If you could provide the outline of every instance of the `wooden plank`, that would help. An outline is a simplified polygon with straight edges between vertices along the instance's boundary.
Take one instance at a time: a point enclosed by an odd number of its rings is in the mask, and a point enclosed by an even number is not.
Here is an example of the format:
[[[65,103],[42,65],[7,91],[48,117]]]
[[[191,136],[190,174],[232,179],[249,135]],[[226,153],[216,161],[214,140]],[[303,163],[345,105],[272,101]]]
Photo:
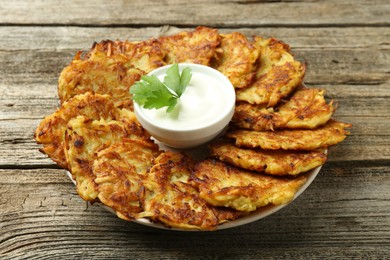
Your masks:
[[[0,26],[0,50],[53,50],[58,51],[71,50],[75,51],[80,50],[88,50],[91,46],[93,42],[97,42],[108,39],[115,40],[124,40],[137,41],[177,33],[184,30],[189,31],[194,29],[194,27],[179,28],[174,26],[144,27],[139,28],[125,27],[79,27],[57,26]],[[258,35],[264,37],[276,37],[286,42],[294,49],[317,49],[322,50],[323,48],[338,49],[352,48],[381,50],[379,49],[389,49],[390,28],[386,27],[342,27],[296,28],[280,27],[276,28],[272,27],[248,28],[243,27],[241,28],[218,28],[220,33],[230,33],[236,31],[243,33],[248,37],[254,35]]]
[[[389,25],[388,14],[390,10],[390,6],[387,0],[367,1],[299,1],[285,2],[271,1],[264,3],[260,1],[206,1],[189,1],[181,0],[153,1],[114,1],[110,2],[99,0],[88,3],[81,0],[68,1],[59,7],[57,2],[53,0],[47,1],[29,1],[18,0],[14,1],[2,1],[0,12],[0,24],[47,24],[108,26],[117,25],[130,25],[134,26],[175,24],[180,25],[208,25],[224,27],[229,26],[278,26],[282,25],[295,26],[344,25]]]
[[[358,163],[351,163],[347,165],[328,164],[308,189],[293,203],[277,213],[256,222],[236,228],[211,233],[207,232],[178,232],[155,229],[123,221],[98,206],[88,206],[74,193],[74,188],[62,170],[0,170],[0,204],[2,208],[0,242],[0,255],[4,260],[18,256],[29,259],[41,256],[56,258],[61,257],[102,257],[107,254],[113,255],[117,258],[123,257],[144,258],[158,257],[161,259],[182,257],[194,259],[207,255],[210,259],[227,257],[255,259],[280,256],[281,257],[317,258],[346,256],[350,257],[363,258],[368,255],[372,258],[380,258],[389,254],[390,250],[386,245],[390,242],[389,209],[388,191],[390,187],[390,166],[362,166]]]

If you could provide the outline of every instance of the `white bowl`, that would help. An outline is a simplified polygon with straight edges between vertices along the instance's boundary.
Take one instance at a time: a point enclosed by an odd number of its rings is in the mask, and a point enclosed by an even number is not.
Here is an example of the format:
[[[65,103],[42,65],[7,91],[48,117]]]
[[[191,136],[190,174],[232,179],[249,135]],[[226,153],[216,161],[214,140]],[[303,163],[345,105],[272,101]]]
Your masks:
[[[170,114],[166,113],[166,108],[148,110],[142,107],[138,103],[134,102],[134,111],[138,120],[145,129],[157,140],[168,146],[181,149],[186,149],[195,147],[208,142],[220,134],[231,120],[234,113],[235,103],[235,92],[230,80],[220,72],[210,67],[197,64],[181,63],[179,66],[179,71],[186,67],[192,68],[192,78],[190,83],[183,95],[180,102]],[[171,65],[167,65],[151,72],[147,75],[155,75],[162,81]],[[185,112],[192,112],[196,112],[197,116],[185,117]],[[207,90],[197,94],[199,89],[207,84]],[[163,120],[156,119],[164,116]]]

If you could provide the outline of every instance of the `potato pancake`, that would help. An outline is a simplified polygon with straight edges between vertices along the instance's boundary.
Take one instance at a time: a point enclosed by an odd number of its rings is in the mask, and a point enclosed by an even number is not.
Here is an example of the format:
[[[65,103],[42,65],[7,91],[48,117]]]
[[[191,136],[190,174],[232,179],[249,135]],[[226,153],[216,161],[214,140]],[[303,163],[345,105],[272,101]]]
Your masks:
[[[92,166],[97,157],[98,152],[118,142],[122,142],[127,139],[150,142],[150,135],[136,122],[122,122],[114,120],[93,120],[83,116],[79,116],[71,119],[68,123],[65,135],[65,154],[68,165],[73,178],[76,182],[78,194],[85,200],[94,201],[97,197],[98,193]]]
[[[324,148],[335,145],[344,140],[349,132],[344,129],[350,127],[353,125],[335,121],[331,119],[324,125],[316,129],[304,130],[288,130],[266,131],[253,131],[240,129],[227,132],[226,137],[233,138],[235,139],[235,144],[240,147],[258,148],[276,150],[280,149],[287,150],[312,150],[320,148]]]
[[[333,105],[333,101],[327,103],[324,97],[324,91],[320,89],[300,87],[289,100],[275,108],[267,108],[263,106],[249,104],[244,102],[236,105],[235,113],[232,120],[233,124],[241,128],[250,129],[258,131],[280,129],[284,128],[299,129],[313,129],[326,123],[331,117],[336,108]]]
[[[111,96],[87,93],[85,94],[76,96],[65,102],[61,106],[56,112],[44,118],[36,129],[34,135],[37,142],[44,145],[40,150],[47,155],[60,166],[63,168],[68,169],[67,163],[65,158],[63,145],[66,128],[69,120],[80,115],[96,120],[104,119],[109,120],[117,119],[121,118],[123,120],[127,118],[130,121],[135,120],[135,116],[131,111],[123,112],[115,106]]]
[[[253,211],[259,208],[270,204],[279,205],[288,203],[293,199],[296,192],[306,182],[306,176],[291,179],[277,178],[256,173],[235,167],[220,161],[213,159],[206,159],[198,164],[194,172],[194,179],[199,185],[200,197],[215,206],[219,206],[230,207],[242,211]]]
[[[271,175],[278,176],[297,175],[324,164],[327,158],[326,154],[323,150],[303,151],[268,150],[241,148],[236,146],[229,141],[219,141],[210,144],[211,155],[223,161],[244,169],[260,172]]]
[[[294,61],[296,62],[287,62],[282,65],[272,67],[267,73],[256,80],[256,81],[246,88],[237,90],[237,101],[245,101],[251,104],[264,105],[268,107],[272,107],[279,103],[281,99],[286,97],[296,89],[302,82],[305,72],[305,67],[300,62]]]
[[[114,209],[118,217],[127,220],[131,220],[137,217],[139,213],[143,211],[142,204],[140,200],[140,193],[142,188],[141,184],[142,180],[146,175],[154,160],[160,153],[158,146],[150,140],[149,142],[136,140],[127,140],[116,143],[97,153],[97,157],[93,164],[93,172],[95,176],[95,182],[97,186],[98,198],[102,203]]]
[[[224,222],[238,217],[240,213],[226,209],[219,209],[212,206],[199,197],[199,192],[190,182],[191,173],[194,166],[194,163],[191,158],[181,153],[165,152],[155,159],[155,163],[144,181],[145,191],[144,207],[145,211],[142,216],[149,217],[155,221],[160,221],[170,227],[185,229],[206,230],[215,229],[217,225]]]
[[[257,65],[255,81],[246,88],[241,90],[237,90],[237,100],[259,105],[266,105],[266,107],[274,107],[283,98],[287,96],[295,90],[301,83],[305,74],[306,66],[295,60],[290,51],[290,47],[283,42],[275,39],[274,38],[264,39],[260,37],[254,37],[254,45],[260,52],[260,57],[256,63]]]
[[[164,36],[157,38],[161,44],[162,51],[166,54],[165,59],[166,64],[180,63],[195,63],[205,65],[209,65],[212,57],[214,56],[216,48],[220,41],[218,31],[207,27],[197,27],[194,31],[188,32],[183,32],[170,36]]]
[[[263,39],[263,38],[259,36],[254,36],[254,45],[260,52],[258,63],[256,71],[256,78],[258,79],[265,75],[271,70],[273,66],[279,66],[284,64],[287,62],[293,62],[294,58],[291,52],[290,46],[282,41],[274,38]]]
[[[61,103],[76,95],[88,92],[103,94],[109,94],[117,105],[127,108],[131,110],[133,105],[129,90],[132,85],[141,78],[144,72],[136,68],[126,65],[127,59],[122,56],[124,55],[115,55],[120,59],[124,59],[124,61],[120,61],[116,60],[112,57],[108,57],[100,53],[93,56],[94,59],[83,60],[77,58],[68,66],[64,68],[60,75],[58,82],[58,93]]]
[[[211,65],[224,74],[231,82],[235,88],[244,88],[254,79],[255,73],[254,74],[255,62],[259,55],[259,50],[252,45],[243,34],[236,32],[229,34],[221,34],[221,43],[217,49],[216,54]]]
[[[108,40],[102,41],[93,45],[90,51],[86,56],[86,59],[95,60],[95,56],[103,54],[108,57],[112,57],[116,55],[122,56],[126,58],[125,63],[127,67],[131,66],[140,70],[146,73],[148,73],[157,68],[165,65],[164,60],[163,62],[164,54],[161,49],[161,43],[156,39],[151,39],[144,41],[137,42],[121,41],[112,41]]]

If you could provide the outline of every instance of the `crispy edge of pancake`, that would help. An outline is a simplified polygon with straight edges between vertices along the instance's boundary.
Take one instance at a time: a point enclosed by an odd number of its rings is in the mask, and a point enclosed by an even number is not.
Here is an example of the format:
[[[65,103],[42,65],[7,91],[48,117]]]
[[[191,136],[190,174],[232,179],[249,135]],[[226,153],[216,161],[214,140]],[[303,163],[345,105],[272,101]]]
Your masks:
[[[119,218],[130,221],[138,217],[138,214],[143,211],[142,203],[140,195],[143,188],[141,185],[143,179],[152,165],[153,161],[160,153],[158,146],[151,141],[147,142],[144,140],[123,140],[123,142],[116,143],[103,150],[98,152],[96,160],[93,163],[93,171],[96,178],[94,180],[97,186],[98,198],[101,202],[115,211]]]
[[[291,97],[291,98],[278,106],[274,108],[269,108],[259,105],[254,105],[244,102],[238,103],[236,106],[234,115],[232,120],[232,124],[240,128],[256,130],[256,131],[271,130],[287,128],[292,129],[313,129],[324,124],[330,119],[336,108],[333,104],[333,99],[328,104],[324,97],[324,90],[313,88],[300,87]]]
[[[212,156],[217,158],[220,160],[241,168],[259,172],[275,176],[294,176],[308,171],[324,164],[327,158],[325,151],[321,150],[303,151],[268,150],[241,148],[236,146],[229,141],[219,140],[209,145],[211,154]]]
[[[280,100],[288,96],[297,88],[301,85],[305,72],[305,66],[301,63],[297,61],[292,62],[287,62],[282,65],[274,66],[266,73],[246,88],[237,90],[236,96],[238,101],[244,101],[251,104],[264,105],[268,107],[272,107],[278,104]]]
[[[270,204],[278,205],[287,204],[293,199],[295,194],[301,186],[305,183],[307,178],[303,176],[291,179],[283,178],[277,178],[247,171],[214,159],[206,159],[197,165],[193,175],[195,181],[199,183],[200,196],[214,206],[218,206],[231,207],[237,210],[249,212]]]
[[[129,67],[122,61],[113,61],[99,53],[100,56],[95,58],[94,60],[86,59],[88,60],[77,59],[72,61],[71,64],[64,68],[60,74],[58,81],[58,95],[62,103],[67,100],[77,95],[89,92],[101,94],[109,94],[117,104],[119,106],[125,107],[131,110],[133,105],[129,88],[144,75],[144,72],[134,67]]]
[[[209,66],[211,59],[214,55],[217,46],[220,42],[218,31],[219,30],[201,26],[192,31],[185,31],[169,36],[162,36],[158,38],[159,42],[161,43],[161,47],[166,56],[165,55],[164,61],[168,64],[188,62],[189,63],[195,63]]]
[[[231,82],[235,88],[244,88],[254,79],[255,73],[254,71],[255,67],[255,62],[258,58],[259,54],[259,50],[253,46],[251,42],[243,34],[236,32],[228,34],[220,34],[221,42],[216,51],[211,66],[223,73]]]
[[[216,228],[221,223],[237,218],[241,213],[228,209],[223,209],[215,208],[199,197],[199,192],[196,187],[192,184],[191,175],[194,164],[191,158],[181,153],[165,152],[155,159],[155,163],[144,181],[145,192],[144,207],[145,211],[142,217],[148,217],[155,221],[159,221],[170,227],[191,230],[211,230]]]
[[[235,145],[240,147],[257,148],[276,150],[280,149],[287,150],[312,150],[320,148],[326,148],[335,145],[344,140],[349,133],[346,129],[352,127],[352,125],[330,119],[326,124],[315,129],[303,130],[287,130],[265,131],[253,131],[241,129],[228,131],[226,137],[235,139]]]
[[[46,154],[62,168],[68,169],[68,167],[64,153],[64,148],[63,144],[68,121],[73,118],[79,115],[83,115],[93,119],[101,119],[99,118],[112,119],[118,117],[118,108],[116,108],[110,96],[88,93],[76,96],[63,103],[56,111],[42,120],[34,132],[34,136],[37,142],[43,146],[40,151]],[[127,115],[135,118],[132,112]]]

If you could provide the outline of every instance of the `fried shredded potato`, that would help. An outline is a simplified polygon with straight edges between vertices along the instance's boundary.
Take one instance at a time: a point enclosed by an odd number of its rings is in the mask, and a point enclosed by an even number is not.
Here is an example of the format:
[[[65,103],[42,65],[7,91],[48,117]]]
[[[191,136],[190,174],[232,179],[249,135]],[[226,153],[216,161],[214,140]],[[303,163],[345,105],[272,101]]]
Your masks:
[[[131,121],[136,120],[135,116],[132,112],[128,111],[127,112],[116,107],[110,96],[96,94],[86,93],[82,95],[78,95],[63,103],[59,109],[52,114],[44,118],[36,129],[34,135],[37,142],[44,146],[39,150],[46,154],[62,168],[69,169],[64,154],[64,137],[68,121],[80,115],[96,120],[104,119],[107,120],[127,120]]]
[[[67,125],[67,129],[65,135],[65,144],[64,148],[66,160],[73,178],[76,182],[77,190],[78,194],[86,201],[95,201],[98,195],[97,186],[95,182],[95,175],[93,171],[93,164],[97,157],[97,153],[102,150],[109,147],[115,143],[122,142],[127,139],[150,142],[150,135],[136,122],[122,122],[114,120],[93,120],[83,116],[78,116],[70,120]]]
[[[217,160],[211,159],[206,159],[198,164],[194,173],[194,179],[199,185],[200,196],[209,203],[215,206],[219,206],[230,207],[240,211],[253,211],[259,208],[270,204],[279,205],[289,203],[293,198],[298,189],[306,182],[306,176],[301,176],[297,178],[290,179],[276,178],[245,170],[238,168]]]
[[[233,124],[241,128],[256,130],[256,131],[271,130],[287,128],[292,129],[313,129],[326,123],[331,117],[335,110],[333,105],[333,101],[327,102],[324,97],[324,91],[320,89],[301,87],[303,88],[298,89],[290,99],[276,108],[267,108],[263,106],[253,105],[246,103],[240,103],[236,105],[235,112],[232,121]]]
[[[220,42],[219,35],[217,30],[205,27],[197,27],[194,31],[188,32],[183,32],[170,36],[163,36],[158,39],[161,44],[161,48],[166,55],[164,59],[167,64],[180,63],[195,63],[205,65],[210,65],[210,59],[214,56],[216,48]]]
[[[272,67],[266,74],[259,78],[247,88],[237,90],[237,101],[245,101],[251,104],[264,105],[268,107],[272,107],[278,104],[281,99],[287,97],[291,93],[299,86],[301,85],[305,71],[305,67],[299,62],[287,62],[282,65]]]
[[[71,64],[64,68],[60,75],[58,82],[58,92],[61,102],[63,102],[76,95],[88,92],[111,95],[118,106],[126,107],[132,111],[132,101],[129,89],[136,81],[140,80],[141,76],[165,64],[163,60],[164,54],[161,49],[160,42],[154,38],[150,40],[139,42],[104,41],[94,44],[89,53],[82,57],[80,51],[75,57]]]
[[[164,53],[161,49],[161,43],[156,39],[151,39],[144,41],[137,42],[121,41],[114,41],[108,40],[102,41],[93,45],[90,51],[86,56],[86,59],[92,60],[96,60],[96,56],[98,57],[102,55],[111,58],[108,60],[112,60],[112,58],[117,56],[124,57],[124,62],[127,67],[131,66],[144,72],[148,73],[155,69],[165,65],[164,58]]]
[[[273,38],[268,39],[264,39],[260,37],[254,37],[254,44],[260,51],[260,58],[257,63],[256,80],[245,89],[237,90],[237,101],[245,101],[251,104],[264,105],[267,107],[272,107],[279,103],[281,99],[286,97],[301,85],[303,78],[305,74],[306,66],[297,61],[295,61],[290,51],[290,47],[286,44]]]
[[[222,161],[226,162],[244,169],[260,172],[271,175],[278,176],[297,175],[301,173],[306,172],[316,167],[323,165],[327,158],[326,153],[322,150],[300,151],[270,150],[257,149],[241,148],[236,146],[229,141],[219,141],[213,143],[210,145],[211,155]]]
[[[185,155],[180,153],[164,152],[156,159],[155,163],[144,181],[145,192],[144,207],[145,211],[142,215],[161,222],[171,227],[185,229],[196,229],[208,230],[215,229],[220,223],[237,218],[241,214],[232,210],[215,208],[199,197],[199,192],[190,181],[191,173],[194,166],[192,159]]]
[[[126,139],[121,142],[116,143],[97,153],[97,157],[93,164],[93,172],[96,178],[94,180],[97,186],[98,198],[103,204],[112,208],[120,218],[127,220],[132,220],[137,218],[138,214],[143,211],[140,195],[143,188],[141,184],[142,180],[144,179],[153,163],[153,161],[160,153],[158,146],[151,141]]]
[[[294,58],[291,53],[291,49],[289,45],[275,38],[271,38],[265,39],[259,36],[254,36],[254,43],[255,48],[259,49],[260,53],[256,72],[256,78],[258,79],[265,75],[275,66],[279,66],[284,64],[288,62],[293,62]]]
[[[232,130],[227,133],[225,137],[234,138],[235,140],[235,144],[240,147],[257,148],[276,150],[278,149],[289,150],[314,150],[320,148],[326,148],[337,144],[345,139],[349,132],[344,129],[351,127],[351,125],[333,120],[329,120],[326,124],[316,129],[304,130],[293,130],[261,131],[253,131],[241,129],[237,130]]]
[[[61,107],[53,114],[45,118],[37,128],[35,132],[35,137],[38,142],[43,144],[42,152],[46,153],[58,164],[62,167],[70,170],[77,184],[77,191],[83,199],[90,201],[96,200],[98,193],[97,187],[94,181],[95,175],[92,169],[92,165],[96,157],[96,152],[109,146],[114,143],[128,139],[139,139],[139,142],[156,146],[150,139],[150,135],[142,128],[136,120],[134,113],[128,110],[116,107],[110,96],[87,93],[86,94],[78,95],[63,103]]]
[[[221,34],[221,41],[220,45],[217,49],[216,54],[212,63],[211,66],[223,73],[231,82],[235,88],[244,88],[254,79],[255,73],[254,71],[255,67],[255,62],[259,55],[259,50],[253,46],[243,34],[236,32],[229,34]]]
[[[93,56],[93,59],[83,60],[79,58],[74,59],[70,65],[64,68],[60,75],[58,82],[58,92],[61,102],[63,102],[74,96],[88,92],[103,94],[109,94],[117,104],[119,106],[125,107],[131,110],[133,104],[129,90],[132,85],[141,78],[144,72],[136,68],[129,66],[124,62],[128,60],[122,55],[115,55],[120,58],[107,57],[102,52]],[[118,61],[119,58],[125,61]]]

